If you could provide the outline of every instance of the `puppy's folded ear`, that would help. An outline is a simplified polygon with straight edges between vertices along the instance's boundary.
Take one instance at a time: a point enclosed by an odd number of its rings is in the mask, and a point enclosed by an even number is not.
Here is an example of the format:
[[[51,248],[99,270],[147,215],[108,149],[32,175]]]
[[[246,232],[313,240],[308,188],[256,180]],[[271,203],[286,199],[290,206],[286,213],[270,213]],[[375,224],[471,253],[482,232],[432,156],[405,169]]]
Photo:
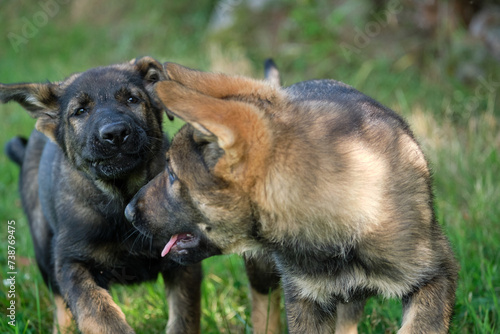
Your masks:
[[[256,166],[258,161],[267,156],[271,142],[271,136],[267,119],[264,112],[254,105],[239,101],[218,99],[188,88],[174,81],[162,81],[155,86],[157,94],[166,107],[179,117],[190,124],[195,128],[195,140],[214,141],[225,153],[218,164],[220,173],[230,174],[238,170],[243,171],[250,170],[244,166],[249,160]]]
[[[12,101],[17,102],[29,112],[30,116],[37,119],[36,125],[36,129],[41,132],[54,141],[56,137],[57,126],[59,122],[59,96],[60,98],[59,85],[56,83],[48,83],[44,84],[34,83],[20,83],[18,84],[0,84],[0,102],[5,103]]]

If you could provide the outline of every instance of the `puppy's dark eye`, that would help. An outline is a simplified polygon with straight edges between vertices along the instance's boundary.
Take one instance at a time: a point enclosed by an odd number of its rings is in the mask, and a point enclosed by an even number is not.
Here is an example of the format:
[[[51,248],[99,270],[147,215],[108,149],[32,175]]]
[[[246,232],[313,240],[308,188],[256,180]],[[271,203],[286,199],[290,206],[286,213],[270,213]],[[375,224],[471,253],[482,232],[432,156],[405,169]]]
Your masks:
[[[140,100],[138,100],[140,99],[134,96],[130,96],[129,98],[128,96],[127,103],[131,104],[135,104],[139,103]]]
[[[79,107],[75,109],[73,115],[76,116],[80,116],[86,113],[88,110],[87,108]]]

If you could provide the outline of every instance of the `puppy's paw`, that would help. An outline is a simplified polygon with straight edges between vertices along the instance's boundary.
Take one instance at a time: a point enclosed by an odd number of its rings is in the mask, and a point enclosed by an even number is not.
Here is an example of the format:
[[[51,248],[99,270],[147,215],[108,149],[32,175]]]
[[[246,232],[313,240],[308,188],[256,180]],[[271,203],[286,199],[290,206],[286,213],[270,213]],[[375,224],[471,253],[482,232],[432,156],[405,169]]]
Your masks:
[[[87,296],[93,302],[85,302],[82,300],[77,311],[76,316],[77,324],[80,331],[85,334],[110,334],[115,333],[134,334],[135,332],[129,325],[126,320],[125,316],[121,309],[116,305],[107,291],[101,288],[91,289],[92,293]]]

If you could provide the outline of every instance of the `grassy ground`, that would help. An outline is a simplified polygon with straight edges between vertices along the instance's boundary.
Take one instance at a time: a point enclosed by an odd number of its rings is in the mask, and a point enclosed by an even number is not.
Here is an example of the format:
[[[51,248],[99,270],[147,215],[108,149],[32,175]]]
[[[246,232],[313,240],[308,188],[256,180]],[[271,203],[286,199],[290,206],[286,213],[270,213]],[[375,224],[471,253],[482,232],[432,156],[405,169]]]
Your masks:
[[[451,333],[497,333],[500,329],[499,301],[500,289],[500,227],[500,140],[499,105],[500,69],[478,42],[471,40],[463,29],[440,29],[432,36],[421,35],[405,18],[404,8],[397,11],[399,22],[387,13],[376,14],[365,1],[336,1],[334,6],[321,2],[300,1],[296,6],[290,1],[274,2],[263,11],[238,10],[241,1],[201,2],[197,5],[160,1],[144,2],[122,1],[120,5],[101,4],[96,0],[89,0],[60,4],[56,1],[25,1],[1,3],[0,21],[0,82],[59,80],[74,72],[150,54],[161,61],[175,61],[196,68],[218,70],[261,77],[263,59],[272,55],[280,67],[285,84],[313,78],[334,78],[345,82],[374,97],[405,116],[422,144],[434,170],[436,205],[439,219],[450,239],[462,267]],[[36,267],[26,219],[21,210],[17,188],[18,168],[0,153],[0,277],[3,281],[0,297],[0,333],[45,333],[50,331],[53,309],[51,297]],[[203,288],[203,333],[251,333],[249,290],[241,259],[235,255],[204,260],[205,278]],[[128,288],[114,287],[111,293],[139,334],[163,332],[168,313],[160,277],[157,282]],[[401,320],[400,302],[373,298],[367,306],[360,333],[391,333],[396,331]],[[34,123],[20,107],[10,104],[0,106],[1,119],[0,147],[14,135],[30,133]],[[15,219],[16,275],[15,290],[16,328],[7,324],[10,285],[7,265],[8,223]],[[229,29],[208,33],[210,14],[216,8],[224,15],[234,14],[236,25]],[[178,125],[164,124],[167,131],[174,132]],[[466,74],[467,80],[458,80]]]

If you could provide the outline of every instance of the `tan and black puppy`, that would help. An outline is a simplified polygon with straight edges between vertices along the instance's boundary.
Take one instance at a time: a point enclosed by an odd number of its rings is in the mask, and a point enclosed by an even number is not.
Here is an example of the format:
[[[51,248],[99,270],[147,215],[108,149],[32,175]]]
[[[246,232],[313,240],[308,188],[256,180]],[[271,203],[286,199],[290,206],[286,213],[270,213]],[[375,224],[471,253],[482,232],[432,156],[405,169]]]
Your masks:
[[[165,168],[165,152],[169,144],[162,132],[162,120],[164,112],[160,103],[154,99],[153,87],[156,82],[165,78],[161,64],[148,56],[126,63],[93,69],[73,75],[62,82],[41,84],[31,83],[0,85],[0,102],[17,101],[37,120],[36,129],[28,140],[16,137],[7,144],[7,154],[21,166],[20,189],[23,207],[28,217],[38,265],[45,280],[54,293],[57,306],[55,317],[54,333],[70,331],[72,315],[81,333],[134,333],[120,308],[113,302],[108,290],[111,283],[129,284],[156,279],[161,272],[168,288],[169,314],[167,333],[199,333],[201,268],[199,264],[185,267],[159,255],[164,245],[139,235],[134,227],[125,218],[123,212],[134,193]]]
[[[127,207],[126,214],[142,232],[165,240],[164,254],[183,264],[194,263],[214,254],[243,253],[270,254],[282,276],[289,331],[293,333],[353,333],[362,314],[366,298],[375,295],[403,299],[403,320],[400,333],[447,333],[454,303],[458,268],[448,241],[435,218],[430,173],[426,159],[408,126],[396,113],[349,86],[333,80],[317,80],[301,82],[286,88],[251,79],[194,71],[169,62],[165,68],[169,80],[156,84],[158,96],[170,112],[188,122],[174,138],[168,153],[166,170],[141,189]]]

